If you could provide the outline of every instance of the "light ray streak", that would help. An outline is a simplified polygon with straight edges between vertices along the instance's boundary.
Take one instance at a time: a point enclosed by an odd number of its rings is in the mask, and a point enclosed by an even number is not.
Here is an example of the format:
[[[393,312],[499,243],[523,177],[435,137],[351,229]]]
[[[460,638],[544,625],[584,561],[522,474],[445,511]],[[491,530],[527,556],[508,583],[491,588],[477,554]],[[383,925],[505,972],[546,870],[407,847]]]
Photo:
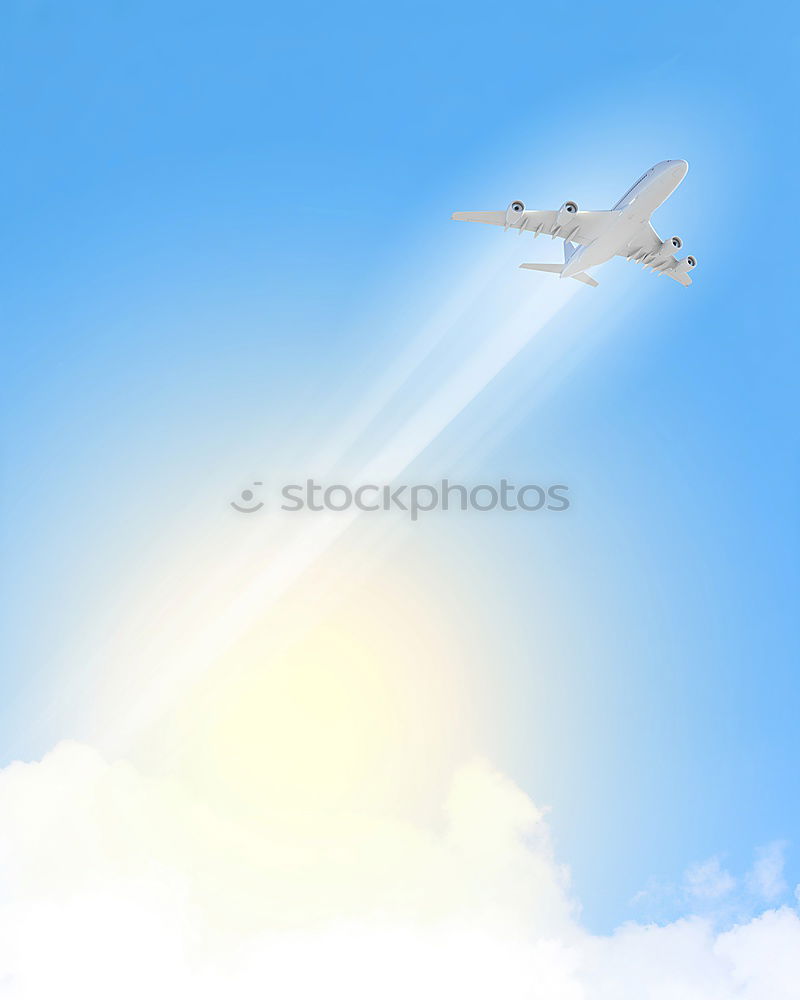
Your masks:
[[[315,514],[312,524],[306,517],[278,548],[266,567],[260,567],[215,618],[189,636],[184,632],[171,644],[177,648],[168,653],[158,652],[158,661],[169,666],[149,678],[142,678],[139,695],[127,704],[121,720],[116,712],[112,743],[124,742],[144,730],[166,710],[184,686],[200,676],[261,619],[345,533],[362,514],[358,510]],[[524,301],[508,320],[500,324],[434,389],[406,422],[365,462],[356,481],[387,483],[395,479],[430,445],[543,328],[557,316],[580,289],[572,283],[557,282],[526,293]],[[423,347],[408,357],[403,367],[382,382],[383,391],[372,396],[360,413],[345,424],[345,431],[335,438],[336,446],[327,450],[332,457],[338,454],[357,428],[363,428],[375,417],[430,352]],[[465,305],[450,301],[440,315],[449,318],[436,331],[432,340],[422,341],[430,348],[451,330],[481,292],[475,289]],[[269,526],[273,531],[280,522],[285,533],[286,517],[269,516]]]

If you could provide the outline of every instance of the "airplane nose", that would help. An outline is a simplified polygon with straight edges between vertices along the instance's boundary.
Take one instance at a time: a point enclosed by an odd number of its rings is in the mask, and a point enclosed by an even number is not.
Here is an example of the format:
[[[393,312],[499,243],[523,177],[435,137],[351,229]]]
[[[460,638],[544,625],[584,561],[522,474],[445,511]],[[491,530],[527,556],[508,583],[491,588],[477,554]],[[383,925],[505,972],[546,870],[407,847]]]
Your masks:
[[[688,162],[681,159],[671,161],[672,168],[677,178],[681,180],[685,177],[689,167]]]

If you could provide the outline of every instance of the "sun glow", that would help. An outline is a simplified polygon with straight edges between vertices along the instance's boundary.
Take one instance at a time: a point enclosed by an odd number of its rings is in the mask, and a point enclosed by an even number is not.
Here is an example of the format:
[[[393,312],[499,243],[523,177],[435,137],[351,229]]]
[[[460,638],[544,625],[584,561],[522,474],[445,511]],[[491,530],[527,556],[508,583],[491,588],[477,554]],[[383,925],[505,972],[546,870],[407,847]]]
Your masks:
[[[238,643],[177,711],[176,721],[181,740],[174,755],[213,801],[224,801],[226,808],[274,820],[276,814],[319,822],[319,812],[343,809],[402,810],[423,805],[427,796],[441,793],[440,785],[458,758],[468,751],[470,696],[460,669],[458,640],[420,597],[385,582],[357,587],[302,634],[280,649],[271,648],[264,629],[257,629]]]

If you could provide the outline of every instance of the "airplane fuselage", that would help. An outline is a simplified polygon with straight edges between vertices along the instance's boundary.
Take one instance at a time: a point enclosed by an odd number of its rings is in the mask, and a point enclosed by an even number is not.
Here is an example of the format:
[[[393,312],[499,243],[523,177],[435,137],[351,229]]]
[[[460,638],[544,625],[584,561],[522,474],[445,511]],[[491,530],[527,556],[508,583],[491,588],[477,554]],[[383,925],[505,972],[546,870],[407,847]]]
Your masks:
[[[577,249],[566,264],[560,276],[567,278],[608,261],[634,240],[643,223],[647,223],[651,215],[674,191],[686,175],[689,165],[683,160],[667,160],[653,166],[622,196],[612,209],[616,217],[602,234],[590,244]]]

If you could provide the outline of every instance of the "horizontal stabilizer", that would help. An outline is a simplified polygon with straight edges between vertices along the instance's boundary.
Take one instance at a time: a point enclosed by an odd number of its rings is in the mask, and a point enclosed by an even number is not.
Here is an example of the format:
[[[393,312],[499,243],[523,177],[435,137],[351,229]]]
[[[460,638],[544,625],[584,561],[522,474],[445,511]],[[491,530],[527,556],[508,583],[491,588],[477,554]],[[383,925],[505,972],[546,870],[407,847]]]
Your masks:
[[[519,268],[546,272],[560,274],[564,265],[553,263],[522,263]]]
[[[524,263],[519,265],[520,268],[551,273],[559,274],[563,271],[564,265],[552,263]],[[570,276],[574,279],[593,287],[597,287],[599,283],[584,271]]]

